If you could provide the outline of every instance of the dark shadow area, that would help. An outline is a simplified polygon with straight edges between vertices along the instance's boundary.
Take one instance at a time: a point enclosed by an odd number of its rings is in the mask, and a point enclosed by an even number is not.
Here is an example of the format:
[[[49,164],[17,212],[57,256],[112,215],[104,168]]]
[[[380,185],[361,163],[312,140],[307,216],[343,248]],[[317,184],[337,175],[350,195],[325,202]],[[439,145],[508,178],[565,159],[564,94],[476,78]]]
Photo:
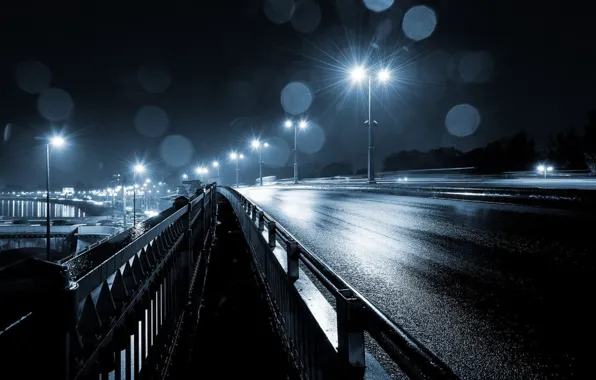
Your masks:
[[[249,250],[235,215],[228,201],[220,197],[218,214],[219,224],[216,231],[215,245],[212,249],[203,303],[200,312],[200,321],[194,341],[192,363],[187,374],[187,378],[216,379],[258,379],[283,379],[294,378],[285,349],[277,333],[268,304],[262,292]]]

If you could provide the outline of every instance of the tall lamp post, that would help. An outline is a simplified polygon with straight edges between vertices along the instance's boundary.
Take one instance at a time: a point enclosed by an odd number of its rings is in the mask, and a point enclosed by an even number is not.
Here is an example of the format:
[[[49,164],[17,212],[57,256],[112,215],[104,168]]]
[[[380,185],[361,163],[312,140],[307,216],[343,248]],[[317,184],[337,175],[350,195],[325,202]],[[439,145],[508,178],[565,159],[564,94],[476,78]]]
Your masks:
[[[220,165],[218,161],[213,161],[212,166],[216,168],[217,168],[217,173],[216,182],[219,183],[220,181]]]
[[[244,158],[243,154],[234,152],[230,153],[230,160],[235,161],[236,167],[236,187],[239,187],[239,160],[243,159]]]
[[[59,136],[53,136],[46,144],[46,257],[47,261],[52,261],[51,246],[51,217],[50,213],[51,209],[50,204],[50,148],[55,147],[59,148],[65,145],[65,141],[63,137]]]
[[[291,120],[287,120],[284,124],[286,128],[294,128],[294,180],[294,184],[298,184],[298,164],[297,143],[297,137],[298,129],[304,130],[303,129],[307,128],[308,124],[305,120],[295,123]]]
[[[259,158],[259,174],[260,186],[263,186],[262,164],[263,163],[262,158],[262,150],[263,148],[267,148],[269,145],[267,142],[263,143],[261,141],[257,140],[253,140],[251,145],[253,149],[258,150]]]
[[[137,188],[136,181],[136,176],[137,172],[142,174],[145,170],[145,168],[142,164],[138,164],[134,166],[133,171],[133,227],[136,227],[136,186]]]
[[[373,75],[369,74],[366,68],[362,67],[356,67],[351,71],[350,75],[353,81],[358,83],[367,80],[368,84],[368,118],[365,122],[368,126],[368,163],[367,167],[368,177],[368,184],[375,184],[374,161],[373,150],[374,148],[373,131],[372,125],[378,123],[372,119],[371,105],[372,99]],[[384,83],[390,80],[391,76],[389,71],[382,69],[376,75],[380,83]]]

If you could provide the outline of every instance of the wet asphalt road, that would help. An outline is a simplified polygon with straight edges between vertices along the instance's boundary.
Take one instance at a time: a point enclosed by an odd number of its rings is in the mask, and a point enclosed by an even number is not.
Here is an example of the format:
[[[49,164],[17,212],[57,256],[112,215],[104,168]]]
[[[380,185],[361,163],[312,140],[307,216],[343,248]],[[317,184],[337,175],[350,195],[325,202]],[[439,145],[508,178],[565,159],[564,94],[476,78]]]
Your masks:
[[[242,188],[241,192],[258,204],[348,281],[438,355],[463,379],[529,379],[582,378],[591,351],[594,315],[591,311],[594,300],[591,282],[596,261],[589,250],[596,240],[594,215],[511,205],[394,196],[361,192],[262,188]]]

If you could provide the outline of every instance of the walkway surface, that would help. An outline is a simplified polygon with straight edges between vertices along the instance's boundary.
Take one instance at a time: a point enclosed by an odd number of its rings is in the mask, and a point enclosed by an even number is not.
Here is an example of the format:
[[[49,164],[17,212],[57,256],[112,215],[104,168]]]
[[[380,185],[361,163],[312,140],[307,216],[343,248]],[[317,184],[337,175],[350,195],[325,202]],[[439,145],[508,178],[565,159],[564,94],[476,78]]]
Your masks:
[[[288,372],[288,358],[278,337],[272,326],[268,305],[263,297],[251,264],[252,260],[236,218],[228,201],[220,198],[218,215],[219,223],[217,227],[215,248],[212,250],[206,284],[204,306],[201,310],[199,327],[195,340],[195,354],[192,367],[188,372],[189,378],[214,379],[285,379],[293,378]]]

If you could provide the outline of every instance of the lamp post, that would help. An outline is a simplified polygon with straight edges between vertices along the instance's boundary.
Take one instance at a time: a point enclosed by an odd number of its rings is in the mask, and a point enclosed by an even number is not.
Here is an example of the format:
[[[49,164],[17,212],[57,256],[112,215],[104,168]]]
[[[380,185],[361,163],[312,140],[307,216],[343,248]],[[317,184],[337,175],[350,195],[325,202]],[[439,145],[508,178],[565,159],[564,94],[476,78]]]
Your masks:
[[[244,158],[243,154],[234,152],[230,153],[230,160],[235,161],[236,167],[236,187],[239,187],[239,160],[243,159]]]
[[[134,166],[133,171],[133,227],[136,227],[136,186],[137,188],[136,181],[136,176],[137,172],[142,174],[145,170],[145,168],[142,164],[138,164]]]
[[[197,174],[199,179],[201,179],[201,175],[204,175],[203,179],[206,179],[206,175],[208,174],[208,170],[206,167],[200,166],[202,167],[197,167],[195,170],[196,174]]]
[[[368,183],[372,184],[376,183],[374,169],[374,157],[373,152],[374,146],[373,125],[378,123],[372,119],[371,105],[372,99],[373,76],[368,73],[366,68],[362,67],[355,67],[350,74],[351,77],[354,82],[361,82],[366,79],[368,83],[368,118],[365,122],[368,126],[368,163],[367,167],[368,177]],[[378,82],[384,83],[390,80],[391,76],[389,71],[382,69],[377,74]]]
[[[218,161],[213,161],[212,166],[216,168],[217,168],[217,173],[216,182],[219,183],[220,179],[220,165]]]
[[[261,143],[261,141],[257,140],[253,140],[251,146],[252,144],[253,149],[258,150],[259,158],[259,174],[260,186],[263,186],[262,163],[262,148],[266,148],[270,145],[266,142],[265,143]]]
[[[297,144],[297,138],[298,128],[302,130],[308,127],[308,123],[304,120],[299,121],[301,122],[296,123],[291,120],[287,120],[284,124],[286,128],[294,128],[294,180],[294,184],[298,184],[298,167]]]
[[[551,166],[539,165],[537,168],[538,173],[542,174],[544,175],[544,179],[546,180],[548,171],[549,172],[551,172],[553,171],[553,167]]]
[[[63,137],[59,136],[53,136],[46,144],[46,257],[47,261],[52,261],[51,246],[51,218],[50,211],[51,213],[50,200],[50,150],[51,146],[59,148],[65,145],[65,141]]]

